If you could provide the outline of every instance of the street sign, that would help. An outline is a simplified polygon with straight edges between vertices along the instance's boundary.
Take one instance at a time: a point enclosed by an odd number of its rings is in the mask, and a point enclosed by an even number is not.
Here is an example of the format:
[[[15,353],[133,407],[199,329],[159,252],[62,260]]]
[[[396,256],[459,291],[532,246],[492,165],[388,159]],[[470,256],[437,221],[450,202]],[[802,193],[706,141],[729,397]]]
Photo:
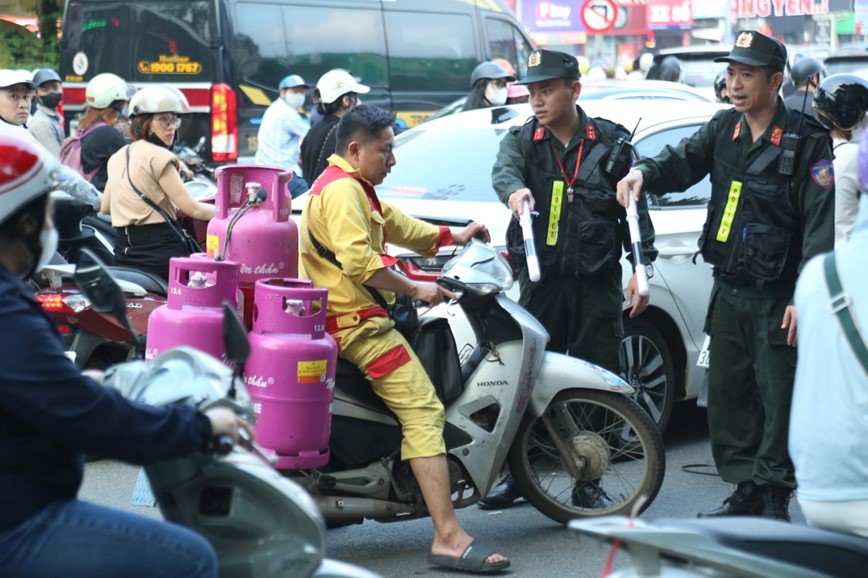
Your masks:
[[[581,18],[585,27],[588,32],[607,32],[612,30],[615,26],[618,17],[619,9],[613,0],[586,0],[581,10]]]

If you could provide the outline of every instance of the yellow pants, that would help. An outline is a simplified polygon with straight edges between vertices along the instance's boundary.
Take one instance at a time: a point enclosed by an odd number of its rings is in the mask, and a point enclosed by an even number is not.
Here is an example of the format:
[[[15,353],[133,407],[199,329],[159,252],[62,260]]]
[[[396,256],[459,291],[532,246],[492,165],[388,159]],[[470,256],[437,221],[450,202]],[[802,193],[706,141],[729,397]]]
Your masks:
[[[362,321],[359,325],[339,331],[332,335],[339,341],[339,355],[361,369],[371,383],[374,391],[397,417],[402,427],[403,439],[401,453],[402,460],[446,454],[443,436],[445,417],[444,408],[436,393],[433,385],[417,357],[401,334],[394,328],[390,319],[383,317],[372,317]]]

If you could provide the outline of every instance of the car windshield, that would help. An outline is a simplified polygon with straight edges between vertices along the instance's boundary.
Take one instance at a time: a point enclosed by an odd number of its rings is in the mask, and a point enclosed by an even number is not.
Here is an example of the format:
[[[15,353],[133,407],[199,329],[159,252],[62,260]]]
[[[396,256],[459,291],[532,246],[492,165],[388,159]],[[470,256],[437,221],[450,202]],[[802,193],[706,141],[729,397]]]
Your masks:
[[[454,129],[447,131],[413,130],[399,135],[396,141],[395,155],[397,162],[390,174],[376,190],[381,198],[393,200],[404,199],[446,200],[466,202],[490,202],[496,200],[491,183],[491,168],[494,163],[504,129]],[[464,151],[474,151],[474,154],[455,154],[458,148]]]
[[[842,73],[859,74],[864,74],[868,66],[868,53],[863,55],[840,57],[829,57],[824,63],[824,67],[827,75]]]

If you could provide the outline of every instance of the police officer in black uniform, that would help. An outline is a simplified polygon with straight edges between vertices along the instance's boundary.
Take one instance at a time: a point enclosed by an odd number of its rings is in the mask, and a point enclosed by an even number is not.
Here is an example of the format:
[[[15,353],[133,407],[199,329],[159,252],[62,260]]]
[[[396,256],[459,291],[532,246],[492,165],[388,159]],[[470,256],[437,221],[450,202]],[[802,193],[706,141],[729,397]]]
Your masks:
[[[727,62],[727,88],[734,108],[716,113],[708,123],[673,149],[668,147],[654,158],[641,160],[618,185],[618,201],[625,205],[629,194],[638,195],[643,188],[654,194],[684,190],[711,174],[712,194],[699,247],[705,261],[714,265],[714,284],[704,330],[711,336],[708,401],[708,415],[713,457],[722,479],[738,485],[721,507],[699,516],[756,515],[788,520],[788,503],[796,481],[787,448],[788,425],[796,359],[797,316],[791,303],[799,270],[814,255],[833,249],[834,179],[829,134],[812,116],[789,110],[779,96],[787,50],[778,40],[753,31],[740,31],[729,55],[716,60]]]
[[[512,239],[521,234],[517,219],[525,199],[538,214],[533,223],[536,250],[542,274],[540,282],[530,282],[526,265],[520,270],[521,305],[539,319],[551,337],[546,349],[582,358],[618,374],[622,373],[621,343],[623,336],[622,311],[624,299],[620,261],[625,249],[632,260],[625,209],[616,202],[615,185],[628,169],[632,160],[630,146],[623,147],[620,162],[609,162],[614,143],[620,138],[629,138],[629,130],[606,119],[590,118],[576,103],[581,90],[577,58],[557,51],[535,50],[529,56],[527,75],[520,83],[527,86],[534,115],[523,126],[511,128],[504,137],[492,172],[492,184],[500,199],[512,209],[514,216],[507,236]],[[593,482],[576,485],[572,498],[574,505],[586,508],[601,508],[611,504],[603,489]],[[649,264],[656,258],[653,228],[644,198],[638,203],[644,260]],[[519,495],[510,477],[479,503],[484,508],[506,507]],[[627,296],[632,318],[646,309],[649,297],[638,296],[635,274],[628,283]]]

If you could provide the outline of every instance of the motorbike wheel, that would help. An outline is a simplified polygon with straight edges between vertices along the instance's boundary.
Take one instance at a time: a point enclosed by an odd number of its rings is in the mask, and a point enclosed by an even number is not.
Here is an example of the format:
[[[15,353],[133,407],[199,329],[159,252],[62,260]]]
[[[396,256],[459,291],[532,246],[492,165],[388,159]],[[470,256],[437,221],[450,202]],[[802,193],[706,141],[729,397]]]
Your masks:
[[[508,455],[508,465],[518,487],[525,498],[541,512],[557,522],[565,523],[574,518],[617,514],[636,515],[649,506],[661,487],[665,472],[665,454],[661,435],[652,419],[630,398],[621,394],[594,390],[566,390],[557,395],[540,418],[525,414]],[[566,459],[575,464],[578,475],[575,479]],[[549,431],[555,431],[561,443],[555,445]],[[543,418],[547,418],[552,429],[546,426]]]
[[[636,390],[633,398],[652,418],[661,432],[665,431],[671,416],[675,396],[676,380],[673,360],[666,340],[657,328],[647,320],[639,319],[627,319],[624,324],[624,337],[621,346],[626,362],[626,374],[621,376]]]

